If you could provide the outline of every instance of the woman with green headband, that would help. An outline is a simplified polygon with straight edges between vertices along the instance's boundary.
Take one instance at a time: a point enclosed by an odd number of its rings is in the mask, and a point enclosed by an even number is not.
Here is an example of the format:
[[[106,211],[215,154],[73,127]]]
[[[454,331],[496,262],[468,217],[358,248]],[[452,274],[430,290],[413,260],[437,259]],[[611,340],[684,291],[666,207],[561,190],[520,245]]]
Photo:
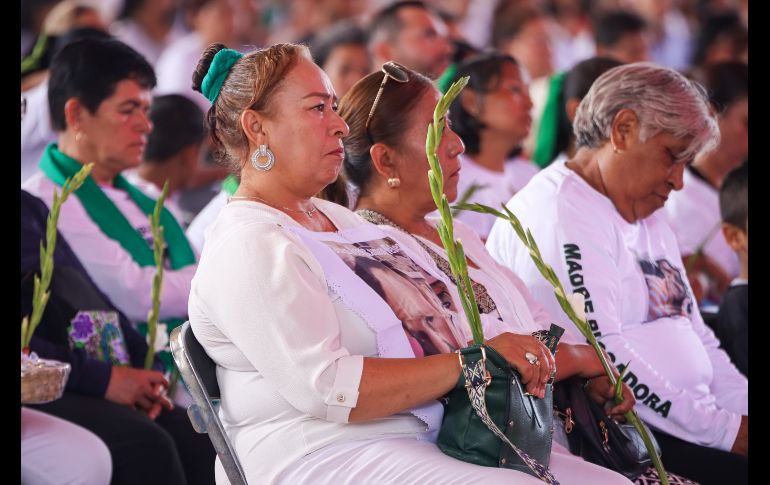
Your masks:
[[[193,77],[193,86],[213,102],[207,118],[219,157],[241,182],[209,228],[189,299],[190,325],[197,339],[215,362],[222,400],[220,415],[249,483],[353,483],[458,484],[471,482],[537,484],[539,479],[515,470],[477,466],[443,454],[435,443],[444,410],[439,400],[456,385],[461,367],[453,351],[465,346],[471,335],[466,322],[449,296],[451,280],[420,257],[344,207],[313,196],[337,179],[344,157],[342,141],[349,128],[336,111],[336,96],[329,78],[312,61],[306,47],[292,44],[279,44],[243,55],[215,44],[205,51]],[[553,368],[553,357],[545,346],[532,336],[504,332],[487,342],[522,372],[522,382],[530,392],[540,394]],[[440,93],[422,76],[422,104],[435,104]],[[387,93],[399,81],[380,72],[377,81]],[[528,352],[539,358],[539,367],[526,360]],[[442,151],[459,140],[447,137]],[[226,481],[220,464],[216,466],[220,482]],[[376,109],[394,109],[391,102]]]

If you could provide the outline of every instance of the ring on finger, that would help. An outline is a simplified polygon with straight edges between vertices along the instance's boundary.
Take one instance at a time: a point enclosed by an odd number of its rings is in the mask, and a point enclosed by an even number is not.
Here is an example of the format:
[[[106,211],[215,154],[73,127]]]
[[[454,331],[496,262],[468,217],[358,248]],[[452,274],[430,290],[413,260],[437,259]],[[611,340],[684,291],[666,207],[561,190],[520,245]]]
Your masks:
[[[526,352],[524,355],[525,359],[530,363],[528,364],[539,366],[540,364],[538,357],[534,354],[530,352]]]

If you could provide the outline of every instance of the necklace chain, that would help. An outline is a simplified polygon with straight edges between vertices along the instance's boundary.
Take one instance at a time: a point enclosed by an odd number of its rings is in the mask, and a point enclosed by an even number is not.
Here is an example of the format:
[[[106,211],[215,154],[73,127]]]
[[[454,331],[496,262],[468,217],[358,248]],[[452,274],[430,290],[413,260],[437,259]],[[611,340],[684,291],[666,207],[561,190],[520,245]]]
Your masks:
[[[304,214],[311,219],[318,210],[316,206],[311,203],[312,208],[308,210],[298,209],[294,209],[286,207],[273,204],[264,199],[257,196],[231,196],[228,200],[256,200],[261,202],[274,208],[281,209],[294,212],[298,212]]]

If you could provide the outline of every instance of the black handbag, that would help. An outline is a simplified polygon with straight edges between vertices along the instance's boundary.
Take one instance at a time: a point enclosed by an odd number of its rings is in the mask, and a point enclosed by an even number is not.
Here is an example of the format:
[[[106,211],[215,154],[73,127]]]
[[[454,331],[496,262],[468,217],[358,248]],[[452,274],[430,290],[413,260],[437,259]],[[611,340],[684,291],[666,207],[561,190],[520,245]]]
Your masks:
[[[553,393],[554,411],[564,419],[564,426],[571,452],[582,457],[587,461],[618,472],[633,481],[653,465],[640,434],[631,423],[619,423],[607,416],[602,406],[592,400],[584,390],[586,380],[581,378],[572,378],[560,382],[555,385]],[[659,446],[652,434],[648,432],[659,455],[660,451]]]
[[[524,472],[537,477],[549,483],[559,484],[547,468],[550,459],[553,415],[552,400],[552,380],[546,386],[545,398],[541,399],[527,394],[520,381],[520,376],[506,360],[490,346],[475,345],[459,350],[463,371],[456,386],[447,396],[443,420],[437,441],[439,448],[446,454],[460,460],[484,466],[508,468]],[[554,349],[564,329],[553,324],[546,337],[548,349]]]

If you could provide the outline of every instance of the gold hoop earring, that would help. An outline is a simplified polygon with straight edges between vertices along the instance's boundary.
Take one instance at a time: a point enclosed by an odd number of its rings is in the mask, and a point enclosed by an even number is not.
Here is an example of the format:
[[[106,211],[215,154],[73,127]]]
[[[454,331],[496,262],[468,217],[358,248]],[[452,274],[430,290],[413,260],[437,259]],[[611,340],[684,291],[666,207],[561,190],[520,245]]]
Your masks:
[[[620,150],[613,144],[615,143],[610,143],[612,144],[613,152],[616,154],[620,153]]]
[[[399,177],[394,177],[392,178],[388,178],[387,182],[388,186],[392,189],[398,188],[399,187],[401,182]]]
[[[75,136],[75,140],[76,142],[80,142],[82,140],[82,136],[83,138],[82,132],[78,131],[80,132],[76,132]]]

